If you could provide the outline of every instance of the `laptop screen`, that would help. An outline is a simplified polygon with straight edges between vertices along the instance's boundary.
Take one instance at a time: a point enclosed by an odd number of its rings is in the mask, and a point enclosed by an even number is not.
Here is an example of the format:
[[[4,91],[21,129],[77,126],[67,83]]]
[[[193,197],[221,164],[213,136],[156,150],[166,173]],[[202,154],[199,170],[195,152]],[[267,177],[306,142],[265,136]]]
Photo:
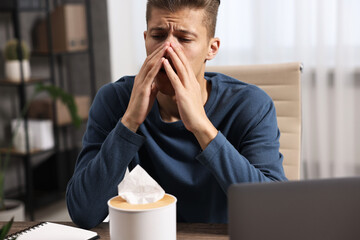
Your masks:
[[[285,240],[324,239],[328,240],[351,239],[360,239],[360,178],[344,178],[340,179],[310,180],[302,181],[267,183],[251,183],[237,184],[230,186],[228,191],[229,211],[229,231],[230,239],[252,240],[267,239]]]

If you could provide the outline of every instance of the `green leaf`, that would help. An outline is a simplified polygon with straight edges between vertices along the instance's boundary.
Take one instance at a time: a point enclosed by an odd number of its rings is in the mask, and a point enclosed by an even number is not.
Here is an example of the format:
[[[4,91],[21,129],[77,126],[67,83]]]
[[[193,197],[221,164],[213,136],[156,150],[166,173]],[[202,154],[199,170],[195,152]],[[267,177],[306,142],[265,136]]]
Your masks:
[[[10,230],[13,223],[14,218],[12,218],[9,222],[4,225],[0,230],[0,240],[6,239],[5,238],[7,235],[9,231]]]
[[[78,116],[77,111],[77,107],[75,103],[74,97],[71,94],[67,93],[62,89],[53,85],[45,85],[41,83],[38,83],[35,88],[35,92],[39,93],[42,92],[47,92],[53,100],[55,100],[60,99],[67,107],[70,113],[72,120],[73,125],[77,127],[80,127],[82,121],[80,117]]]

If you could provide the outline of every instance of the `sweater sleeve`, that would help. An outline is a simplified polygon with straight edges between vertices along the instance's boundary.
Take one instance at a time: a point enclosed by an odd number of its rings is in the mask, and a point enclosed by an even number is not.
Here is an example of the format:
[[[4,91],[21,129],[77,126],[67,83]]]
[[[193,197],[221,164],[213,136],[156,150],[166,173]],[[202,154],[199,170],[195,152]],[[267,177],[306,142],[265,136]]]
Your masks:
[[[238,146],[232,145],[220,131],[207,148],[196,157],[200,162],[210,170],[226,194],[228,188],[231,184],[243,182],[263,182],[287,180],[282,167],[283,157],[279,150],[279,141],[280,133],[277,126],[276,113],[274,105],[272,101],[265,105],[262,110],[258,112],[257,117],[252,118],[252,126]],[[244,129],[236,129],[236,131],[242,131]]]
[[[100,89],[91,107],[86,131],[83,140],[83,147],[78,157],[73,176],[67,185],[66,198],[69,213],[74,223],[83,228],[93,228],[104,220],[108,213],[107,201],[112,197],[117,195],[117,186],[124,176],[127,167],[144,142],[144,137],[132,132],[123,125],[119,119],[120,114],[114,109],[121,108],[117,102],[117,96],[114,89],[110,84]]]

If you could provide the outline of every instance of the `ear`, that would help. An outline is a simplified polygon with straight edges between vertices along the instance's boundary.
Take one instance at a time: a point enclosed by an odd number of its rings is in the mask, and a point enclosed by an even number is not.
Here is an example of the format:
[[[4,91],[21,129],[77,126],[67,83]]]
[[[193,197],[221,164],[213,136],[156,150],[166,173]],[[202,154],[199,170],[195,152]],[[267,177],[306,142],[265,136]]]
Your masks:
[[[144,31],[143,35],[144,33],[144,40],[146,40],[147,35],[147,31]]]
[[[220,45],[220,39],[218,38],[212,38],[210,41],[208,52],[206,58],[206,60],[211,60],[215,57],[218,52]]]

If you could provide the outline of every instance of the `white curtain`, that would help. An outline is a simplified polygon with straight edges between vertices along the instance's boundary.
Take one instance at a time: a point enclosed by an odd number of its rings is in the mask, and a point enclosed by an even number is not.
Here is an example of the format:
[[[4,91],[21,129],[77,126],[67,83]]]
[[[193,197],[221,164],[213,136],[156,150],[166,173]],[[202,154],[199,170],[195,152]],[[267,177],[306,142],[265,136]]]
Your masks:
[[[302,153],[302,179],[317,178],[339,177],[360,175],[360,108],[357,103],[360,103],[360,1],[356,0],[223,0],[220,7],[216,34],[221,40],[220,52],[216,58],[208,63],[212,65],[259,64],[298,61],[302,62],[304,66],[302,77],[303,128]],[[112,63],[113,79],[126,74],[135,74],[140,67],[145,57],[145,52],[142,34],[146,27],[145,18],[145,12],[146,0],[123,1],[122,9],[127,9],[127,17],[126,21],[112,23],[109,16],[110,26],[110,36],[120,31],[123,38],[131,39],[131,44],[125,45],[127,53],[112,51],[112,59],[122,59],[128,63],[133,63],[132,67],[123,68]],[[112,50],[116,45],[121,44],[121,40],[111,42]]]

